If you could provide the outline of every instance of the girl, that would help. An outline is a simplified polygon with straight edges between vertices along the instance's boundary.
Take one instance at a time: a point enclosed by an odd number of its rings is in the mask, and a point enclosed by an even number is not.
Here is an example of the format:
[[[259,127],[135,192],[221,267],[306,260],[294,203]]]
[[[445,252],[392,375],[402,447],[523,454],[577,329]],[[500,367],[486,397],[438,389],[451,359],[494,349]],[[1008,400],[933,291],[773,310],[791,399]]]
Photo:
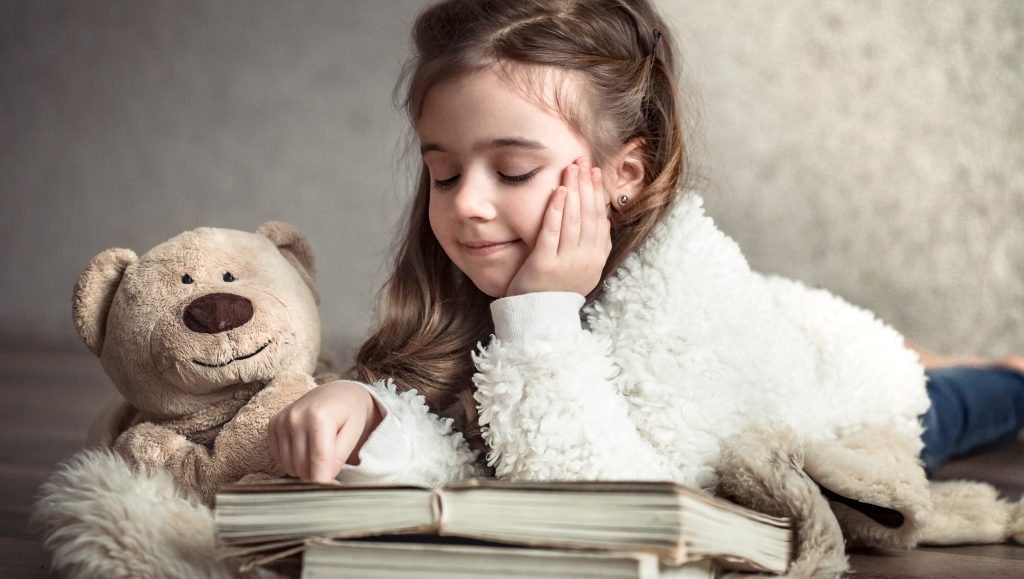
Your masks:
[[[351,381],[331,382],[312,391],[273,419],[269,434],[272,453],[289,474],[313,481],[398,481],[434,484],[484,473],[515,479],[670,479],[707,488],[715,486],[724,443],[759,420],[784,424],[806,445],[860,438],[867,459],[893,458],[908,471],[865,474],[880,485],[925,484],[916,459],[923,447],[929,465],[1020,429],[1024,405],[1023,365],[942,371],[932,379],[940,387],[930,406],[919,358],[889,326],[826,292],[751,271],[738,249],[703,213],[699,196],[686,190],[685,144],[676,93],[674,45],[665,24],[645,0],[451,0],[428,7],[414,24],[415,56],[407,70],[402,101],[418,136],[423,162],[411,210],[389,281],[380,325],[359,351]],[[994,406],[1005,415],[973,414]]]

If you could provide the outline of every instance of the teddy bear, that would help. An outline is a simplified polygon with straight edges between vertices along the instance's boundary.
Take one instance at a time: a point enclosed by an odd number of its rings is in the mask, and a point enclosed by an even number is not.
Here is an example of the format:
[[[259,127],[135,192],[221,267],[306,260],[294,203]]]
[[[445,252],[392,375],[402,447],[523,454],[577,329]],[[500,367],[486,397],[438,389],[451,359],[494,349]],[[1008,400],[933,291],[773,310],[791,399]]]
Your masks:
[[[91,260],[75,284],[72,317],[79,335],[100,362],[120,394],[97,419],[89,432],[90,445],[109,445],[131,465],[166,469],[180,486],[197,493],[205,503],[211,503],[218,486],[250,475],[285,476],[270,454],[266,426],[275,414],[317,385],[313,375],[319,365],[320,329],[313,256],[306,238],[286,222],[266,222],[253,232],[204,227],[181,233],[138,257],[131,249],[108,249]]]

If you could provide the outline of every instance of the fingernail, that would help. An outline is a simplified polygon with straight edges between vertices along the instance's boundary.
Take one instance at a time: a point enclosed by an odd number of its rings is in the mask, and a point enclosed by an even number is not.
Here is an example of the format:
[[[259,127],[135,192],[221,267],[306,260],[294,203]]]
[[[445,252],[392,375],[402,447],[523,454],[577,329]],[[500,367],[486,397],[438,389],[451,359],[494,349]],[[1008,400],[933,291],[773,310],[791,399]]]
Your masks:
[[[590,161],[588,157],[582,157],[580,161],[580,166],[584,169],[589,170],[590,166]]]

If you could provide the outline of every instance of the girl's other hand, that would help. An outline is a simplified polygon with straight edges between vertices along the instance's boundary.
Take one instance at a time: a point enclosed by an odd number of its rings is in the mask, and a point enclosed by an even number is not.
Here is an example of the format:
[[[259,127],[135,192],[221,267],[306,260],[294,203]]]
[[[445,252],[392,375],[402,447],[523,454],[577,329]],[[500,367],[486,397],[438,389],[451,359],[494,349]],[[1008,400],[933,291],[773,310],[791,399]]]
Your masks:
[[[353,464],[363,444],[383,418],[373,398],[362,385],[348,381],[334,381],[315,388],[294,402],[271,419],[268,430],[268,440],[272,456],[287,474],[304,480],[324,483],[333,481],[346,462]]]
[[[506,296],[545,291],[573,291],[585,296],[597,286],[611,250],[610,223],[600,168],[592,167],[588,158],[582,157],[564,170],[561,184],[551,196],[534,248],[509,285]]]

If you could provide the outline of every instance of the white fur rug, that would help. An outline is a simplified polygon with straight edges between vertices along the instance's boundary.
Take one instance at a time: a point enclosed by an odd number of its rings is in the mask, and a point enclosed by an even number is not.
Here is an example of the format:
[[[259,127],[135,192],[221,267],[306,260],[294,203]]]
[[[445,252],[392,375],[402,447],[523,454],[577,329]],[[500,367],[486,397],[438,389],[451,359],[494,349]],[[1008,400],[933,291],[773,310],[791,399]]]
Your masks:
[[[137,578],[141,577],[215,579],[246,577],[228,563],[214,561],[214,525],[211,511],[195,497],[186,495],[175,486],[170,476],[161,471],[134,471],[118,456],[107,450],[85,450],[61,465],[42,487],[33,511],[31,526],[41,535],[44,547],[51,557],[51,570],[57,576],[93,579]],[[261,569],[248,577],[268,577]]]

